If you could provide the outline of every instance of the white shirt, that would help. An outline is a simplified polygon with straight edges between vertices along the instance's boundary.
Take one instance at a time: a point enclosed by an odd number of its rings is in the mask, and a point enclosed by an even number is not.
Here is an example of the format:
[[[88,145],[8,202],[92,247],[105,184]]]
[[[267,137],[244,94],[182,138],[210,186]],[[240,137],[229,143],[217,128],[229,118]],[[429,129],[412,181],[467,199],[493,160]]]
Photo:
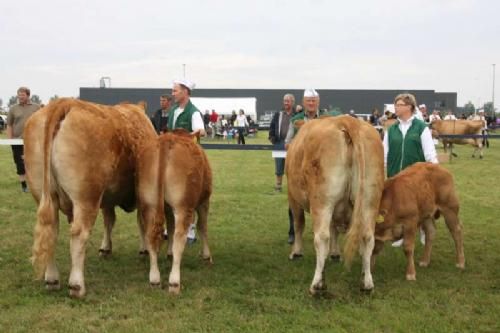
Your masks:
[[[429,122],[431,123],[436,120],[441,120],[440,116],[438,115],[434,115],[434,114],[429,117]]]
[[[195,132],[201,129],[203,130],[205,129],[202,117],[200,112],[194,112],[192,115],[191,124],[193,132]],[[184,108],[177,107],[174,111],[174,116],[173,120],[174,128],[175,130],[175,124],[178,117],[184,110]]]
[[[456,115],[450,114],[452,115],[446,115],[444,118],[444,120],[456,120],[458,119],[454,116]]]
[[[471,119],[472,120],[482,120],[484,125],[483,126],[483,130],[486,130],[487,128],[487,122],[485,116],[482,116],[478,114],[474,115]]]
[[[238,115],[235,121],[235,126],[238,127],[244,127],[249,126],[248,123],[248,121],[245,115]]]
[[[425,127],[420,137],[423,151],[426,162],[430,162],[438,165],[437,155],[431,133],[427,126]],[[405,121],[398,119],[399,123],[399,128],[402,134],[404,139],[408,130],[411,126],[413,121],[416,117],[412,116],[411,118]],[[383,140],[384,154],[384,166],[387,167],[387,157],[389,148],[388,139],[388,130],[385,135]]]

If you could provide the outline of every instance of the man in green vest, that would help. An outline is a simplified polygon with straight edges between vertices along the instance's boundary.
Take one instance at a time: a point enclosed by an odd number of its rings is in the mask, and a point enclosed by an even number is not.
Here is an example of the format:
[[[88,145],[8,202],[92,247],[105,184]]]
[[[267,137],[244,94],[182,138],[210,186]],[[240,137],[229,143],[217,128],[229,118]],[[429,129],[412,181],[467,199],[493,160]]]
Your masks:
[[[170,113],[168,127],[169,130],[173,130],[177,128],[182,128],[194,135],[198,132],[200,136],[205,136],[206,134],[204,126],[203,119],[201,112],[191,103],[190,99],[191,93],[195,86],[194,82],[184,79],[183,79],[173,81],[172,95],[175,103],[172,107]]]
[[[383,141],[384,153],[384,162],[386,167],[387,177],[392,177],[407,167],[418,162],[427,162],[438,163],[437,156],[433,140],[429,129],[426,124],[415,116],[417,105],[415,97],[407,93],[397,95],[394,101],[396,115],[398,119],[387,131]],[[401,246],[403,240],[393,243],[393,246]],[[425,243],[424,235],[421,229],[421,242]]]
[[[198,133],[200,137],[206,135],[203,119],[201,112],[191,103],[190,99],[191,93],[195,86],[193,82],[185,79],[173,80],[172,95],[175,103],[172,107],[169,113],[170,114],[169,118],[168,129],[171,131],[175,129],[182,128],[194,135]],[[192,244],[196,241],[195,226],[194,222],[190,227],[188,232],[187,239],[188,244]]]
[[[302,120],[305,122],[318,118],[321,114],[319,109],[320,99],[319,94],[313,89],[307,89],[304,91],[303,104],[304,110],[298,113],[291,119],[288,132],[285,141],[285,147],[286,149],[298,131],[294,125],[296,121]]]

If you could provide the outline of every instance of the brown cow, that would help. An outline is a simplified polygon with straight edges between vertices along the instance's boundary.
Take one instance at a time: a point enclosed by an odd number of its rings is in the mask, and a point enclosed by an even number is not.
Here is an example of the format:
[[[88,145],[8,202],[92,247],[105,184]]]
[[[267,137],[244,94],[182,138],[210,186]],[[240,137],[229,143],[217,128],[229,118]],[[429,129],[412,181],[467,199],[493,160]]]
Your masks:
[[[416,274],[414,264],[414,249],[416,232],[420,226],[424,229],[426,239],[424,254],[419,266],[425,267],[429,265],[433,240],[435,235],[435,228],[434,221],[442,214],[455,243],[456,253],[456,267],[464,269],[464,259],[462,227],[458,217],[459,203],[454,187],[453,178],[449,171],[436,164],[420,162],[407,168],[395,176],[386,180],[380,204],[379,214],[375,230],[375,247],[371,264],[375,264],[375,257],[382,249],[385,241],[393,241],[403,238],[404,249],[407,259],[406,280],[416,280]]]
[[[132,211],[138,201],[141,239],[147,231],[146,245],[152,262],[156,259],[156,254],[159,248],[163,210],[159,209],[157,177],[159,163],[155,154],[143,154],[144,147],[158,146],[157,136],[142,107],[129,104],[105,106],[73,99],[62,98],[52,102],[29,119],[25,128],[25,158],[28,182],[35,199],[39,203],[33,249],[33,263],[38,275],[45,273],[45,282],[50,289],[59,287],[59,273],[55,263],[54,254],[58,231],[58,210],[62,211],[71,223],[71,237],[70,246],[72,265],[69,281],[70,296],[81,297],[85,294],[84,272],[85,246],[100,206],[104,213],[107,233],[109,237],[114,220],[114,207],[119,206],[128,211]],[[151,166],[138,172],[138,161]],[[111,244],[103,241],[102,249],[111,251]],[[159,280],[152,279],[151,284],[159,284]]]
[[[374,244],[374,220],[378,213],[378,208],[384,182],[383,148],[377,132],[370,124],[346,115],[313,120],[304,124],[290,145],[287,153],[286,168],[288,183],[288,199],[293,214],[296,234],[295,240],[289,259],[301,256],[303,252],[302,237],[304,226],[304,211],[311,212],[313,222],[314,242],[316,253],[316,271],[309,292],[315,294],[326,288],[323,274],[325,261],[329,253],[334,257],[338,256],[337,236],[340,231],[349,228],[344,250],[345,260],[348,265],[358,248],[362,256],[364,277],[362,288],[366,290],[373,290],[373,281],[370,270],[370,259]]]
[[[431,123],[432,132],[434,137],[445,135],[481,135],[481,132],[484,125],[483,121],[479,120],[436,120]],[[478,149],[481,160],[483,157],[483,151],[482,138],[466,138],[462,139],[458,138],[441,138],[446,153],[449,146],[451,149],[453,144],[470,144],[475,147],[472,156],[474,158]]]
[[[207,229],[207,223],[209,208],[209,201],[212,190],[212,178],[211,169],[206,155],[201,146],[196,143],[196,139],[183,130],[177,130],[173,133],[167,133],[160,136],[159,140],[160,154],[160,177],[159,182],[162,186],[162,194],[160,200],[164,199],[167,219],[167,226],[169,238],[167,255],[174,257],[169,278],[169,292],[176,294],[180,293],[180,266],[189,227],[193,223],[196,211],[198,217],[197,226],[202,242],[202,258],[212,263],[212,259],[208,244]],[[159,277],[159,271],[157,266],[151,266],[151,274]],[[156,148],[146,149],[146,153],[153,153]],[[140,169],[149,166],[141,161]]]

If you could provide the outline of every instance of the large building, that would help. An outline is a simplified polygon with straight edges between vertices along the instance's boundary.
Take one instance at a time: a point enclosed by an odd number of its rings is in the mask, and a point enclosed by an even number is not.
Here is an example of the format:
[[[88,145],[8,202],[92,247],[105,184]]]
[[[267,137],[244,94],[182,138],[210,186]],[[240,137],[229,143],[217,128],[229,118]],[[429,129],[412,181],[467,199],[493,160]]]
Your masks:
[[[352,109],[357,113],[369,114],[374,107],[383,110],[384,104],[391,104],[398,93],[407,92],[414,94],[419,104],[426,104],[430,110],[434,109],[455,111],[457,106],[457,93],[451,92],[436,92],[432,90],[349,90],[317,89],[320,96],[321,108],[338,108],[345,113]],[[291,92],[299,103],[302,97],[303,90],[291,89],[287,90],[283,89],[195,89],[191,97],[222,98],[255,98],[257,115],[260,116],[280,109],[283,95]],[[143,100],[148,104],[148,114],[152,114],[159,106],[159,98],[162,94],[170,93],[170,89],[144,88],[80,88],[80,99],[103,104],[116,104],[123,101],[136,102]]]

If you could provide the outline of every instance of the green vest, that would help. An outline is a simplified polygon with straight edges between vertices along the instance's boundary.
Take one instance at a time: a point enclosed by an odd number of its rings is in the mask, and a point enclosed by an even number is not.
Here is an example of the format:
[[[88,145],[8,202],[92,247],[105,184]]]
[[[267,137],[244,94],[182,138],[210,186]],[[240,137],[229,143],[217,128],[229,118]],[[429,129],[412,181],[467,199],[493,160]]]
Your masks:
[[[390,177],[394,176],[402,170],[411,165],[418,162],[425,162],[425,157],[423,151],[421,140],[421,135],[426,126],[424,122],[415,118],[414,118],[410,127],[405,135],[404,140],[401,132],[399,128],[399,121],[393,124],[387,131],[389,148],[387,158],[387,176]]]
[[[298,113],[291,118],[291,125],[294,126],[295,122],[300,120],[304,120],[306,121],[305,111],[302,111]],[[315,117],[315,120],[316,119],[320,116],[327,114],[320,110],[319,109],[318,117]],[[294,128],[294,137],[298,132],[299,128]],[[309,119],[308,117],[307,119]]]
[[[177,104],[173,105],[169,113],[170,114],[169,119],[168,126],[168,130],[172,131],[177,128],[183,128],[189,132],[193,132],[192,125],[192,115],[196,112],[200,112],[189,100],[184,109],[184,111],[179,114],[174,125],[173,120],[174,122],[174,111],[180,106]]]

